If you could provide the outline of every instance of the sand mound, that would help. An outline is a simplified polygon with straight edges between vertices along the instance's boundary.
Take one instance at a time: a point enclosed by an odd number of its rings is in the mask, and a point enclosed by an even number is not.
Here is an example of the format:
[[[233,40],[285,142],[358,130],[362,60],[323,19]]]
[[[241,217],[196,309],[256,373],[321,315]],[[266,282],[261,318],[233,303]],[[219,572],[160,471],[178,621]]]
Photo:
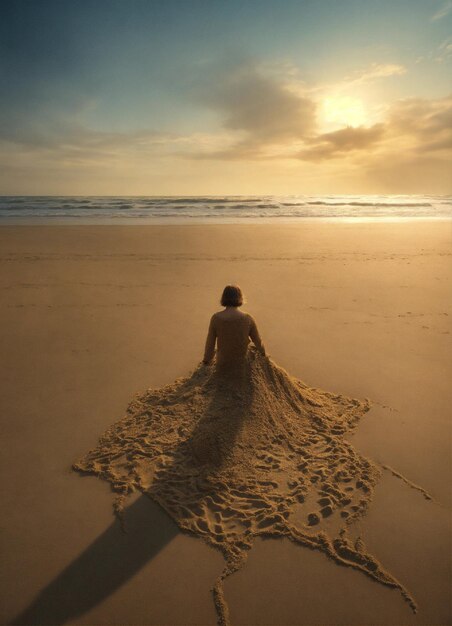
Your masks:
[[[223,579],[242,566],[255,537],[261,535],[285,536],[296,542],[321,551],[337,562],[357,569],[381,583],[399,589],[414,611],[416,605],[405,588],[367,552],[361,540],[352,542],[348,533],[350,524],[365,513],[380,473],[376,465],[358,453],[342,436],[355,426],[369,407],[369,403],[309,387],[251,348],[243,369],[233,374],[199,366],[192,374],[160,389],[147,391],[133,400],[124,418],[109,428],[94,449],[74,465],[75,470],[94,474],[110,482],[117,495],[115,510],[121,515],[126,495],[137,489],[158,502],[173,518],[181,529],[195,534],[222,551],[227,565],[213,589],[220,624],[229,624],[227,606],[223,594]]]

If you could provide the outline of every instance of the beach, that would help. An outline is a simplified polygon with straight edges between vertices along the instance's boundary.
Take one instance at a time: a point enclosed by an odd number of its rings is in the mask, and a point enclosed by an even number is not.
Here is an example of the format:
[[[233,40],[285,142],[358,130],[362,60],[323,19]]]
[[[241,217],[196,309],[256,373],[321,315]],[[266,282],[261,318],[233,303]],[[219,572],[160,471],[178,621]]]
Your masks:
[[[233,625],[445,625],[450,623],[450,485],[451,465],[450,430],[452,222],[446,221],[336,223],[301,220],[297,223],[213,224],[124,226],[26,225],[1,227],[1,349],[3,455],[2,580],[1,623],[9,624],[32,605],[36,623],[98,624],[213,625],[217,621],[210,588],[223,567],[223,556],[192,536],[182,533],[156,503],[135,494],[127,504],[128,533],[124,534],[112,514],[112,494],[108,483],[72,472],[71,464],[92,448],[108,426],[121,418],[134,395],[149,388],[158,388],[188,374],[201,361],[208,324],[225,284],[238,282],[247,297],[245,308],[255,317],[269,354],[282,368],[311,386],[370,401],[371,407],[349,439],[361,454],[391,469],[384,470],[367,515],[355,524],[370,551],[414,596],[419,609],[415,615],[396,592],[348,568],[338,566],[324,556],[283,539],[257,539],[244,567],[224,582]]]

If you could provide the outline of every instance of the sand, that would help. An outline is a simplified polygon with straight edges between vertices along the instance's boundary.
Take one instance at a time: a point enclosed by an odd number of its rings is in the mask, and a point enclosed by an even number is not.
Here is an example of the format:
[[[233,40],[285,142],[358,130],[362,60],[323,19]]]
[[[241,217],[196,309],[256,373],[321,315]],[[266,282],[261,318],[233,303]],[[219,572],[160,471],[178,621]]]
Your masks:
[[[249,551],[258,537],[286,538],[305,547],[321,551],[338,564],[351,567],[387,586],[398,589],[414,611],[418,608],[408,590],[371,555],[367,553],[361,537],[353,537],[350,530],[367,511],[380,474],[377,465],[360,456],[343,438],[369,409],[370,403],[311,388],[294,378],[251,346],[244,361],[238,359],[220,364],[218,357],[212,367],[198,366],[192,374],[158,390],[149,390],[132,401],[123,419],[108,429],[95,448],[72,466],[76,471],[97,476],[110,482],[115,493],[114,508],[126,533],[128,528],[125,510],[128,496],[138,491],[160,504],[182,530],[201,538],[224,555],[225,567],[212,588],[220,626],[230,626],[229,608],[224,592],[224,580],[244,566]],[[18,622],[23,623],[31,620],[24,614]],[[424,490],[427,500],[432,497]]]
[[[450,327],[451,227],[447,222],[417,224],[347,224],[167,226],[157,227],[2,227],[0,231],[2,267],[2,354],[4,454],[2,471],[4,490],[2,589],[2,622],[11,623],[18,614],[34,616],[33,623],[112,624],[214,624],[217,618],[209,590],[224,568],[223,554],[177,528],[169,516],[147,498],[133,496],[125,510],[128,533],[124,534],[111,515],[112,494],[106,482],[73,474],[71,464],[95,447],[99,436],[122,416],[134,395],[169,384],[193,371],[201,357],[208,322],[224,283],[239,282],[248,297],[247,308],[257,320],[273,364],[313,389],[323,389],[342,398],[370,398],[371,410],[336,442],[380,468],[381,477],[371,482],[372,499],[365,515],[353,524],[353,533],[365,541],[365,553],[374,556],[414,599],[419,610],[415,615],[398,591],[379,584],[350,567],[341,567],[321,550],[312,551],[286,539],[255,538],[245,566],[223,582],[232,624],[449,624],[450,468]],[[320,515],[320,523],[332,537],[331,517]]]

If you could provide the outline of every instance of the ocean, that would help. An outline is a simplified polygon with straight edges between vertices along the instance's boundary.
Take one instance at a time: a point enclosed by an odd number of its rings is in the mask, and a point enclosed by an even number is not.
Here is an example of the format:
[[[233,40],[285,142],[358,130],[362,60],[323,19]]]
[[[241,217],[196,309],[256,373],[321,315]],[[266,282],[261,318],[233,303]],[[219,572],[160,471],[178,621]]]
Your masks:
[[[356,221],[385,221],[411,219],[452,219],[452,196],[422,195],[336,195],[314,196],[302,195],[278,196],[262,195],[258,196],[0,196],[0,223],[95,223],[99,224],[118,223],[225,223],[284,221],[296,221],[302,219],[317,219]]]

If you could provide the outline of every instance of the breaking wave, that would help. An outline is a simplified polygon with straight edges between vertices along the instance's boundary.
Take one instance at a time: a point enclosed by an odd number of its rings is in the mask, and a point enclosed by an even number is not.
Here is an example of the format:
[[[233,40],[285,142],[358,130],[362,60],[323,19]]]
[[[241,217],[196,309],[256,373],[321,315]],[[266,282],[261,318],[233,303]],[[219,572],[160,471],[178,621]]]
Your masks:
[[[241,196],[123,197],[58,197],[54,196],[0,197],[0,219],[17,220],[35,219],[68,221],[108,223],[118,221],[134,222],[141,221],[153,222],[166,220],[184,222],[198,220],[208,222],[236,222],[274,219],[289,220],[308,218],[386,220],[384,219],[452,218],[452,198],[448,196],[354,196]]]

